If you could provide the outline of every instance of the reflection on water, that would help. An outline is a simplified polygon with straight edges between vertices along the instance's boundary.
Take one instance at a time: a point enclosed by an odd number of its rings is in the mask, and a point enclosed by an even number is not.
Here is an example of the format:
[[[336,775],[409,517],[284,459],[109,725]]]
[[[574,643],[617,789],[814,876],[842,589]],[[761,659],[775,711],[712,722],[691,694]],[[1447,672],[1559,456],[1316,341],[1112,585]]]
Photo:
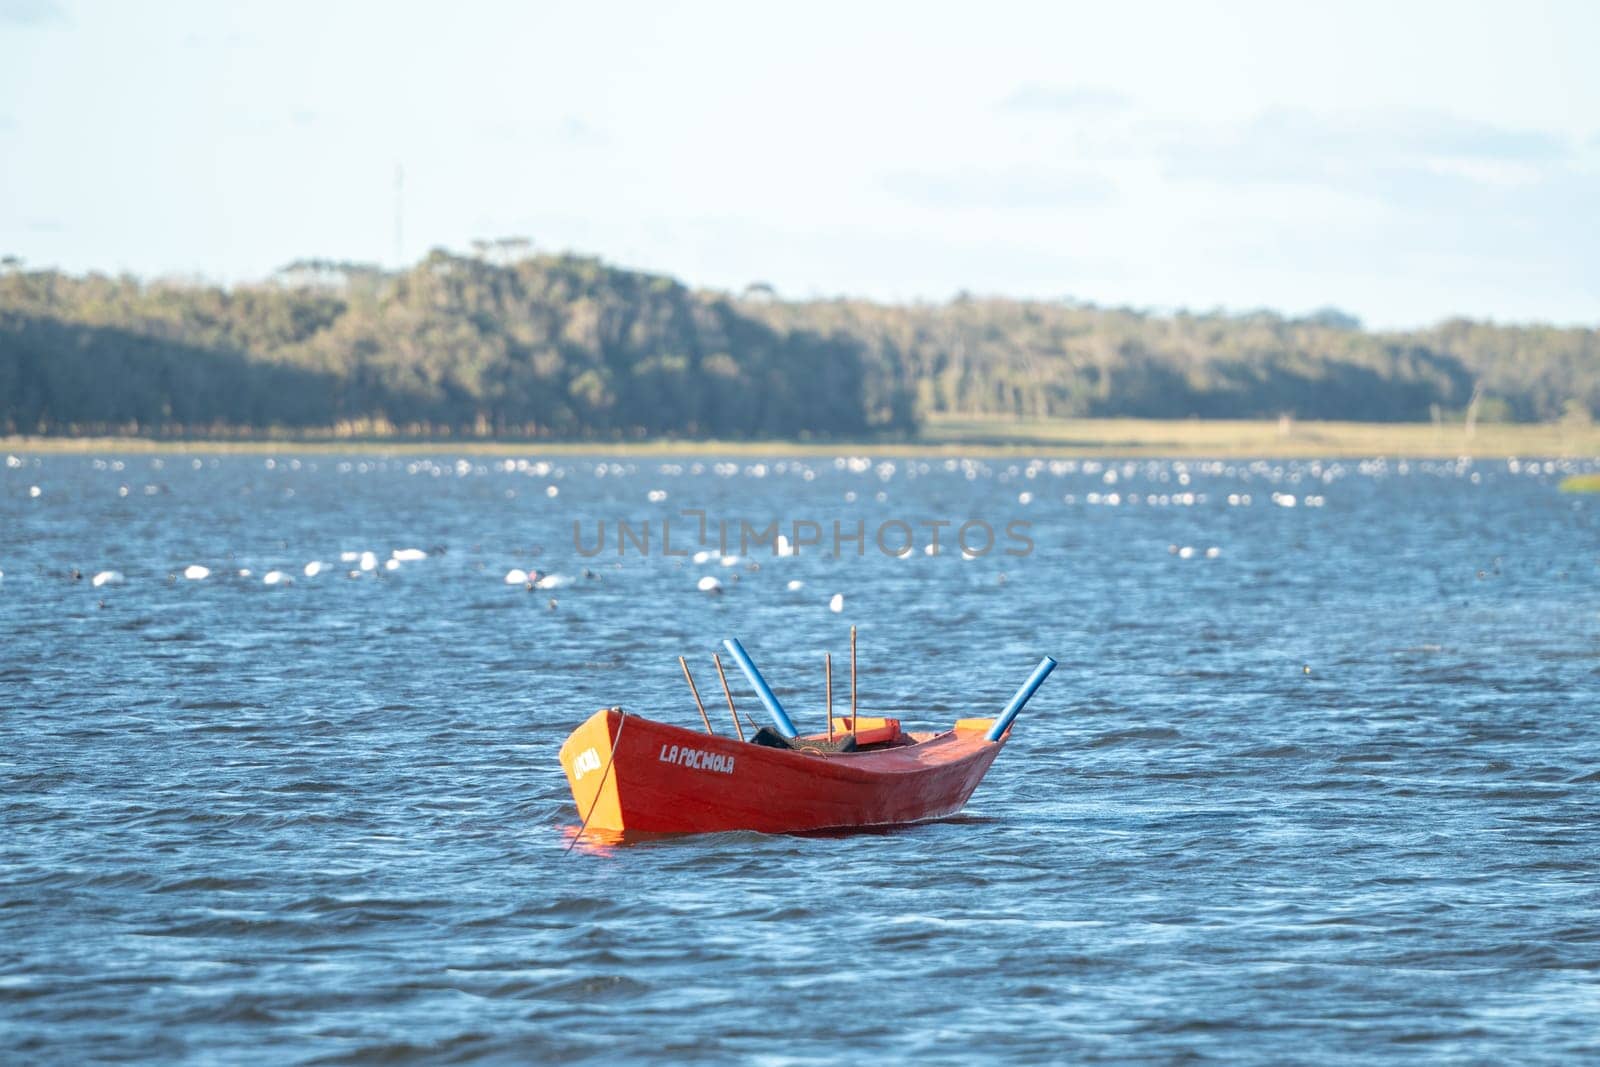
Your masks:
[[[576,851],[586,856],[601,858],[615,857],[618,849],[629,844],[638,844],[653,837],[659,837],[665,835],[651,835],[635,832],[631,834],[602,828],[581,828],[577,824],[560,827],[565,843],[564,851]]]

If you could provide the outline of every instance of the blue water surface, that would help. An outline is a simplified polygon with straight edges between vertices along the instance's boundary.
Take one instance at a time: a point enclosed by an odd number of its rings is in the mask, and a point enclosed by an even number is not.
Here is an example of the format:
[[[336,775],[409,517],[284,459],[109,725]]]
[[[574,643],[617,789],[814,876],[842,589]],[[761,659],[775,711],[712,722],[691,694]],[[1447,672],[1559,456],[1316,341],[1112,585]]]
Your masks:
[[[1600,561],[1595,499],[1557,493],[1561,475],[1593,464],[1489,461],[1159,462],[855,457],[618,460],[511,449],[496,455],[11,455],[0,475],[0,1033],[8,1062],[696,1061],[711,1062],[1584,1063],[1600,1056]],[[602,705],[698,726],[675,657],[686,654],[706,695],[721,697],[709,660],[721,637],[741,636],[802,726],[822,727],[823,651],[833,652],[841,701],[850,624],[860,627],[862,709],[929,729],[997,710],[1044,652],[1061,661],[963,815],[940,823],[851,835],[574,839],[579,820],[555,755],[567,732]],[[739,543],[738,519],[825,534],[790,557]],[[950,540],[964,522],[995,530],[995,547],[967,558]],[[650,554],[616,552],[616,521],[652,529]],[[831,558],[832,523],[866,536]]]

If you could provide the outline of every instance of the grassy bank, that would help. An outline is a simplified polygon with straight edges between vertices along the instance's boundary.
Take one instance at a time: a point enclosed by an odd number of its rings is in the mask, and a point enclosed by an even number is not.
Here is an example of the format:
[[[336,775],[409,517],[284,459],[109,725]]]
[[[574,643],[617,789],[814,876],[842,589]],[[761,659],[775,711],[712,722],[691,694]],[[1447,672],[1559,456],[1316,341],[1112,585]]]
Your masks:
[[[1143,420],[1133,419],[1000,421],[988,419],[940,419],[929,424],[926,434],[947,446],[1006,448],[1078,455],[1184,456],[1248,457],[1383,456],[1433,457],[1600,456],[1600,426],[1564,424],[1479,423],[1470,434],[1462,424],[1201,420]]]
[[[1512,456],[1600,457],[1600,427],[1569,424],[1479,424],[1471,434],[1460,424],[1105,419],[1023,420],[939,418],[929,421],[918,438],[893,442],[657,440],[637,442],[532,442],[520,441],[359,439],[309,436],[244,440],[33,437],[0,437],[0,448],[11,452],[78,453],[121,452],[179,453],[184,452],[256,454],[294,452],[505,454],[656,456],[752,455],[834,455],[850,451],[884,455],[985,455],[1272,458],[1363,456],[1447,457],[1468,456],[1488,458]]]

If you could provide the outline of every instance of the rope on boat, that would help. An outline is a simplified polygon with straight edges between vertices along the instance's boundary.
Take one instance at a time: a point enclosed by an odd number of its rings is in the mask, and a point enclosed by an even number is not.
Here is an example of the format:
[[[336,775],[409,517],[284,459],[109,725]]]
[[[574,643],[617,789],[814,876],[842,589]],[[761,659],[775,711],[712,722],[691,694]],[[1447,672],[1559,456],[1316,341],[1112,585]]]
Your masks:
[[[613,762],[620,747],[620,741],[627,718],[626,712],[619,715],[619,726],[611,745],[611,751],[596,790],[596,795],[583,819],[578,832],[563,852],[568,853],[574,848],[586,830],[588,824],[599,802]]]

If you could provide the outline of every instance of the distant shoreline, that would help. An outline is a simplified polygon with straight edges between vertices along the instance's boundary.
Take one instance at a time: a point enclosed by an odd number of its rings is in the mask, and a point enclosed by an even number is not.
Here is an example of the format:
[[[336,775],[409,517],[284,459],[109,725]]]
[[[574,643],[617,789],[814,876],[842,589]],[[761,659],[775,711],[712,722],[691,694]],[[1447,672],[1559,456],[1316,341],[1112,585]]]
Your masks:
[[[261,454],[280,452],[429,454],[433,453],[587,455],[651,457],[830,455],[862,453],[890,456],[1176,457],[1233,459],[1386,456],[1413,458],[1600,457],[1600,426],[1571,423],[1479,424],[1470,435],[1461,423],[1383,423],[1240,420],[1057,419],[1023,420],[936,418],[914,439],[852,441],[738,440],[553,441],[468,439],[344,438],[314,435],[228,439],[191,438],[0,436],[0,450],[52,454],[80,454],[102,452]]]

